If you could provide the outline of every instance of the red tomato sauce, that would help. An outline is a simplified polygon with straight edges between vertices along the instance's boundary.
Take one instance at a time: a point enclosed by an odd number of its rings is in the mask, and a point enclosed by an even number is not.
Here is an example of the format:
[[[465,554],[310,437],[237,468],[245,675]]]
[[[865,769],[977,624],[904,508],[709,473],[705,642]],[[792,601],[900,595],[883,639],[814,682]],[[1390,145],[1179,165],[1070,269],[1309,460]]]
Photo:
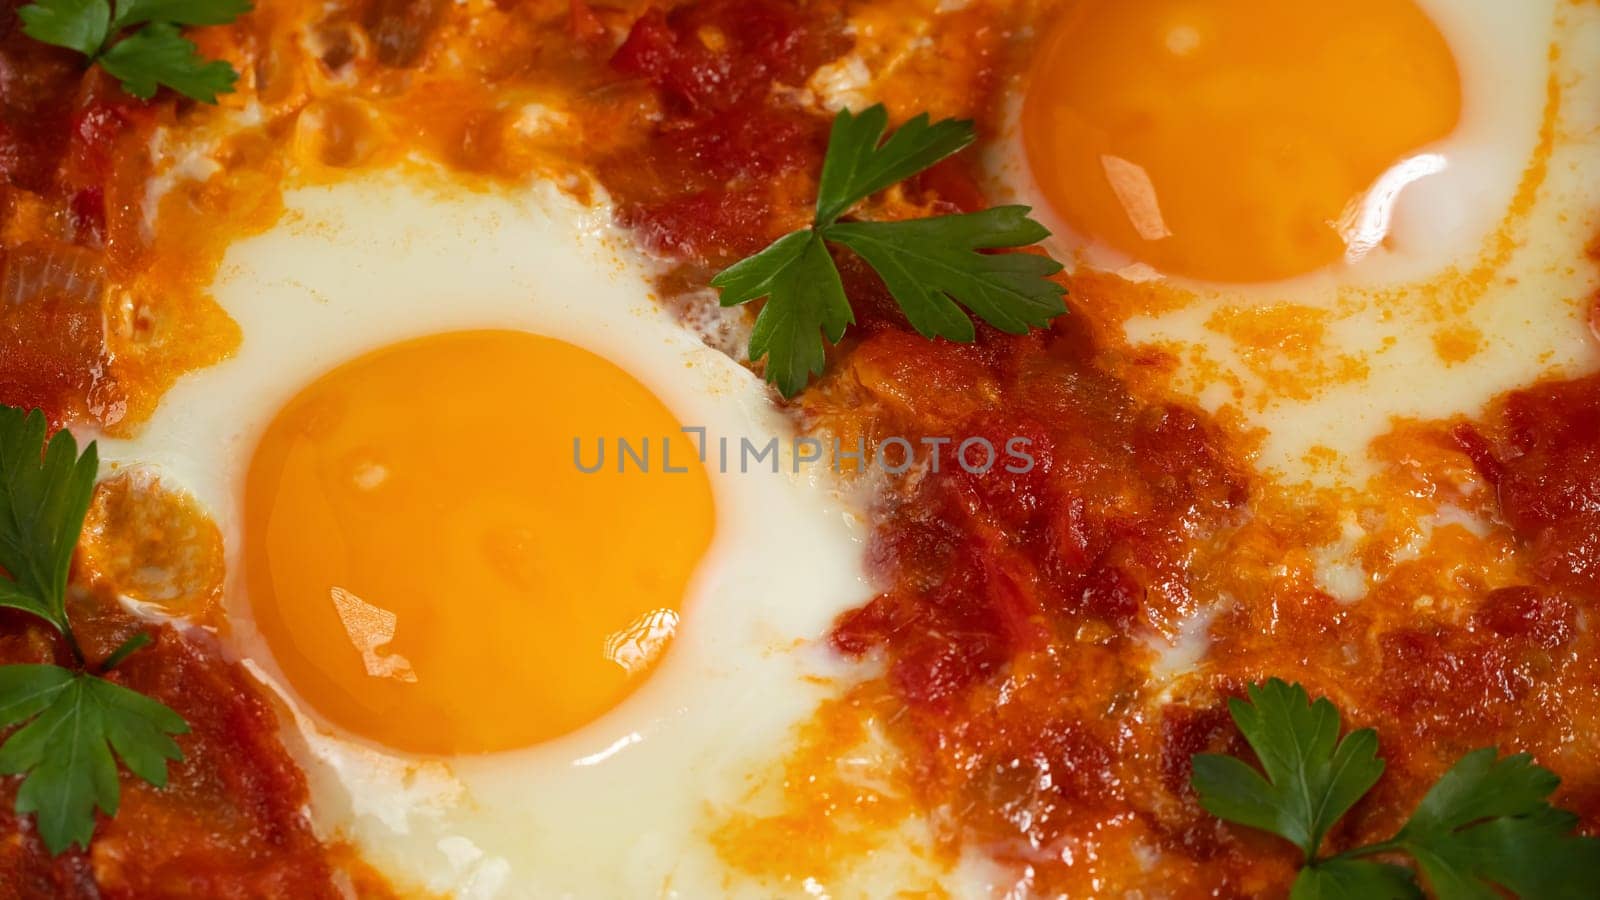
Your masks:
[[[1531,553],[1534,573],[1548,588],[1571,593],[1591,602],[1600,600],[1600,375],[1573,381],[1548,383],[1512,393],[1501,401],[1487,423],[1487,433],[1466,425],[1456,430],[1458,440],[1471,449],[1482,473],[1496,486],[1501,513]]]
[[[907,760],[909,788],[947,848],[975,848],[1024,872],[1034,890],[1089,896],[1113,886],[1159,882],[1172,897],[1286,896],[1298,855],[1282,841],[1222,823],[1199,808],[1188,782],[1194,752],[1248,753],[1224,708],[1250,682],[1278,676],[1336,700],[1349,727],[1378,727],[1389,774],[1329,837],[1334,849],[1389,837],[1435,778],[1469,748],[1529,750],[1566,779],[1558,800],[1600,830],[1600,759],[1568,736],[1594,726],[1597,640],[1576,624],[1600,584],[1600,381],[1544,385],[1508,398],[1486,427],[1421,424],[1391,436],[1380,450],[1385,475],[1363,515],[1413,516],[1415,498],[1445,499],[1510,529],[1484,538],[1444,528],[1419,560],[1374,556],[1372,593],[1357,605],[1339,603],[1316,579],[1312,551],[1335,541],[1348,499],[1301,496],[1258,481],[1249,463],[1250,438],[1163,393],[1160,379],[1174,361],[1097,330],[1094,305],[1117,286],[1100,276],[1069,280],[1071,313],[1046,331],[1014,338],[983,327],[970,347],[914,336],[875,275],[847,256],[838,257],[859,324],[831,356],[829,371],[795,402],[802,423],[847,440],[983,436],[998,446],[1022,436],[1037,464],[1028,472],[931,470],[926,451],[913,477],[893,480],[874,513],[870,560],[884,591],[838,621],[831,640],[841,654],[882,662],[891,712],[881,721]],[[600,171],[625,217],[652,247],[705,274],[806,223],[826,128],[787,108],[786,92],[832,49],[830,11],[753,3],[744,17],[713,1],[642,19],[611,63],[620,72],[645,77],[661,101],[648,141]],[[983,207],[981,162],[967,153],[907,183],[897,204],[876,214],[922,215]],[[1201,682],[1163,698],[1149,634],[1171,634],[1203,609],[1213,608]],[[702,37],[709,28],[743,53],[790,46],[795,65],[754,65],[735,79]],[[970,81],[970,102],[992,107],[995,74],[978,70]],[[752,872],[799,879],[778,862],[749,860]],[[978,51],[1008,38],[986,25],[971,38]],[[837,763],[831,756],[814,760],[819,784]],[[1482,573],[1465,563],[1506,548]],[[1499,487],[1472,491],[1474,477]]]
[[[186,760],[169,766],[169,785],[159,790],[122,770],[120,808],[115,818],[102,817],[89,851],[74,849],[52,859],[34,832],[31,819],[19,821],[13,811],[17,779],[0,781],[0,865],[0,898],[141,898],[158,896],[335,898],[343,896],[335,887],[334,871],[302,811],[308,800],[305,779],[278,739],[279,724],[260,687],[239,667],[223,660],[214,646],[168,628],[154,630],[155,642],[132,656],[112,675],[113,680],[167,704],[189,722],[190,732],[177,738]],[[73,609],[75,630],[91,659],[102,658],[142,626],[137,620],[115,608],[115,598],[103,597],[95,605]],[[6,612],[0,618],[0,664],[50,662],[69,665],[57,640],[21,614]]]
[[[120,135],[136,126],[136,118],[94,98],[98,80],[86,79],[76,54],[41,44],[23,34],[15,11],[23,2],[6,0],[0,6],[0,203],[5,232],[29,238],[10,245],[0,258],[0,401],[45,410],[58,424],[70,413],[82,413],[84,405],[114,405],[118,399],[115,383],[106,377],[100,308],[95,290],[106,274],[105,191],[111,151]]]
[[[941,471],[893,490],[877,516],[872,562],[890,589],[840,620],[831,640],[842,654],[885,658],[889,689],[903,706],[894,735],[910,757],[920,801],[930,808],[955,810],[948,837],[1018,862],[1047,861],[1086,835],[1150,813],[1149,791],[1159,791],[1184,812],[1156,823],[1163,844],[1192,847],[1210,865],[1203,881],[1244,884],[1255,863],[1195,807],[1187,789],[1188,753],[1231,741],[1220,710],[1175,708],[1148,751],[1104,712],[1140,681],[1145,654],[1132,637],[1138,624],[1181,617],[1196,606],[1183,561],[1195,534],[1233,520],[1249,498],[1249,482],[1220,431],[1199,412],[1180,404],[1143,402],[1098,362],[1099,349],[1087,323],[1068,317],[1050,331],[1017,338],[986,329],[970,347],[922,339],[910,332],[876,276],[851,259],[840,259],[860,324],[838,353],[829,374],[799,401],[808,420],[836,431],[908,438],[983,437],[999,448],[1020,437],[1036,462],[1027,472],[968,473],[946,448]],[[622,72],[646,74],[661,95],[663,115],[646,147],[621,165],[654,167],[642,189],[626,176],[606,178],[625,218],[657,249],[696,266],[723,265],[806,223],[827,122],[792,109],[776,86],[800,84],[835,42],[815,40],[826,24],[807,24],[785,5],[712,3],[642,19],[611,63]],[[907,185],[907,200],[933,213],[986,206],[969,158],[940,165]],[[742,69],[735,81],[695,37],[710,26],[740,49],[804,47],[785,62]],[[799,183],[788,193],[771,186],[785,177]],[[1160,767],[1146,779],[1149,752]],[[1005,676],[1026,670],[1021,686]]]
[[[782,88],[799,89],[814,68],[848,48],[838,16],[771,0],[717,0],[678,7],[669,13],[651,9],[635,23],[609,63],[617,74],[646,83],[659,97],[662,117],[641,144],[599,162],[600,175],[619,200],[619,215],[654,250],[692,261],[727,261],[761,249],[773,237],[805,224],[787,198],[803,196],[813,185],[826,144],[827,122],[783,99]]]

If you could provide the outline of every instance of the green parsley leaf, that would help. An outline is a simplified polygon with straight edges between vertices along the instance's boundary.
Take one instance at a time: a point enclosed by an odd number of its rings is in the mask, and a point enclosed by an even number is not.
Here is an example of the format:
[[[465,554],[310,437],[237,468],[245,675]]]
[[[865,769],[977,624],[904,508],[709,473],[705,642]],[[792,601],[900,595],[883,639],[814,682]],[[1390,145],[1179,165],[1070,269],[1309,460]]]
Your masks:
[[[178,26],[226,24],[252,8],[249,0],[118,0],[114,16],[108,0],[36,0],[18,11],[26,34],[39,41],[75,50],[119,80],[126,91],[139,99],[150,99],[161,85],[196,100],[215,104],[217,95],[232,91],[239,75],[228,62],[204,60],[193,43],[183,37]]]
[[[94,675],[52,665],[0,665],[0,730],[21,726],[0,745],[0,775],[25,775],[14,805],[19,816],[35,814],[39,833],[54,855],[75,844],[86,847],[93,833],[95,808],[114,816],[121,796],[113,750],[131,772],[158,787],[166,784],[168,760],[182,760],[181,751],[168,735],[187,732],[183,719],[165,705]],[[66,586],[72,558],[92,495],[98,468],[96,444],[91,443],[80,457],[74,437],[64,428],[47,441],[45,415],[0,404],[0,565],[10,577],[0,577],[0,605],[28,612],[50,623],[63,637],[81,666],[83,658],[66,613]],[[139,633],[113,652],[99,668],[105,673],[150,641]]]
[[[752,360],[768,357],[767,377],[788,397],[803,388],[812,374],[821,374],[826,360],[819,332],[836,343],[854,318],[837,271],[820,236],[812,230],[793,232],[759,253],[722,272],[711,283],[722,290],[721,304],[730,307],[764,295],[770,298],[758,316],[751,336],[749,353]]]
[[[44,619],[71,641],[65,606],[67,579],[73,554],[92,495],[98,469],[96,446],[91,442],[80,457],[73,434],[62,428],[46,445],[46,423],[43,414],[0,405],[0,564],[11,577],[0,577],[0,606],[16,608]]]
[[[1416,885],[1411,871],[1405,867],[1356,859],[1332,859],[1302,868],[1292,887],[1290,900],[1344,900],[1348,898],[1361,898],[1365,900],[1412,900],[1423,896]]]
[[[108,0],[37,0],[17,11],[26,35],[41,42],[70,49],[91,57],[99,53],[111,31],[110,26],[112,15]]]
[[[113,32],[134,25],[152,22],[159,22],[185,26],[197,26],[226,24],[252,9],[251,0],[119,0],[112,28]]]
[[[906,123],[884,141],[888,112],[880,103],[857,115],[845,110],[836,116],[820,178],[815,220],[811,228],[790,234],[712,278],[724,307],[769,298],[753,330],[749,353],[751,360],[767,359],[767,377],[785,397],[796,394],[826,365],[825,341],[837,343],[854,319],[827,243],[847,246],[877,271],[915,329],[924,336],[971,342],[976,331],[963,306],[1003,332],[1024,333],[1065,312],[1064,288],[1049,279],[1063,267],[1047,257],[1027,254],[988,254],[979,251],[1023,247],[1047,238],[1050,232],[1029,218],[1027,207],[1006,206],[975,213],[899,222],[838,222],[838,218],[863,199],[921,171],[969,145],[975,137],[971,122],[949,120],[933,123],[925,113]]]
[[[1446,833],[1484,819],[1531,814],[1545,807],[1544,799],[1559,786],[1559,777],[1534,764],[1529,754],[1518,754],[1497,762],[1497,753],[1491,748],[1481,748],[1465,756],[1440,779],[1422,800],[1400,836]]]
[[[1048,278],[1063,268],[1053,259],[1033,254],[983,254],[978,250],[1031,245],[1050,235],[1045,228],[1027,217],[1028,207],[1004,206],[968,214],[894,222],[857,222],[832,225],[823,230],[824,238],[843,244],[867,261],[878,273],[913,326],[921,335],[970,343],[976,335],[971,321],[952,300],[971,310],[993,326],[1008,333],[1023,334],[1065,312],[1062,287]]]
[[[860,201],[926,169],[971,144],[976,136],[971,121],[945,120],[933,125],[926,112],[908,121],[880,146],[888,121],[887,107],[879,103],[856,116],[847,109],[839,111],[833,126],[820,179],[815,223],[819,228],[831,224]]]
[[[58,854],[75,844],[87,848],[95,827],[95,809],[114,816],[120,804],[120,786],[112,751],[133,774],[158,787],[166,784],[168,760],[181,761],[184,755],[170,736],[189,730],[183,719],[163,704],[101,678],[49,665],[0,665],[0,729],[24,723],[0,747],[0,774],[26,776],[18,791],[15,808],[19,815],[35,814],[40,836],[51,854]]]
[[[175,26],[162,23],[149,25],[116,43],[100,57],[99,64],[108,72],[119,79],[130,94],[141,99],[151,98],[159,86],[166,86],[185,96],[207,103],[215,103],[218,94],[231,92],[239,76],[228,62],[207,61],[199,55],[196,45],[182,36]]]
[[[1337,709],[1325,698],[1312,703],[1303,687],[1272,678],[1266,685],[1248,687],[1249,703],[1235,698],[1229,705],[1233,719],[1259,759],[1267,777],[1233,757],[1203,754],[1195,757],[1193,782],[1203,807],[1223,819],[1278,834],[1301,848],[1308,860],[1314,859],[1329,828],[1380,779],[1385,764],[1376,758],[1377,736],[1372,729],[1362,729],[1339,740],[1340,720]]]
[[[1482,748],[1466,755],[1432,787],[1395,840],[1419,862],[1433,892],[1444,900],[1499,897],[1493,886],[1498,885],[1526,898],[1591,898],[1600,896],[1600,840],[1573,835],[1578,818],[1545,802],[1560,784],[1557,775],[1534,764],[1527,753],[1498,759],[1494,748]]]
[[[1291,900],[1409,900],[1423,896],[1410,868],[1363,859],[1375,855],[1409,854],[1425,876],[1432,894],[1440,900],[1498,900],[1507,891],[1524,898],[1575,900],[1600,896],[1600,840],[1575,834],[1578,817],[1547,804],[1560,779],[1522,754],[1498,760],[1495,748],[1482,748],[1465,756],[1430,789],[1404,827],[1393,838],[1322,859],[1318,853],[1324,834],[1380,778],[1384,764],[1375,757],[1377,738],[1370,728],[1354,732],[1338,743],[1339,713],[1325,698],[1311,704],[1303,688],[1275,680],[1248,688],[1248,701],[1230,700],[1232,717],[1260,759],[1268,778],[1236,758],[1206,754],[1194,755],[1193,783],[1205,808],[1221,818],[1277,834],[1299,845],[1307,857],[1292,889]]]

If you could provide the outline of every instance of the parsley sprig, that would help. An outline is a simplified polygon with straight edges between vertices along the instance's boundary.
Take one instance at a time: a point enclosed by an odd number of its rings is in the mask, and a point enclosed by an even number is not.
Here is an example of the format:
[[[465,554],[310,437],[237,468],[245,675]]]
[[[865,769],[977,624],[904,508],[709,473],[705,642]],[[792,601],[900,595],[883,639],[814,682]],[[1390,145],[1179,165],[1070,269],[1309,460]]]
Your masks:
[[[824,340],[837,343],[855,319],[827,244],[832,242],[852,250],[878,273],[913,327],[925,337],[971,342],[975,328],[963,307],[1002,331],[1021,334],[1065,312],[1062,287],[1048,278],[1063,267],[1048,257],[1032,254],[988,254],[980,251],[1028,246],[1050,236],[1045,228],[1028,217],[1029,207],[1005,206],[972,213],[893,222],[840,221],[855,205],[959,151],[976,140],[972,123],[953,119],[932,123],[926,113],[908,121],[884,141],[889,115],[881,103],[857,115],[845,109],[835,118],[821,175],[812,227],[791,233],[718,274],[710,283],[720,289],[722,306],[732,306],[767,297],[750,338],[750,359],[767,358],[766,378],[785,396],[794,396],[825,366]]]
[[[1558,900],[1600,897],[1600,840],[1574,834],[1577,817],[1546,802],[1560,783],[1557,775],[1534,764],[1526,753],[1500,758],[1492,746],[1468,753],[1428,791],[1406,824],[1391,839],[1331,856],[1320,855],[1327,831],[1381,778],[1385,765],[1376,755],[1379,740],[1372,729],[1357,730],[1339,740],[1340,716],[1325,697],[1312,704],[1304,688],[1275,679],[1247,688],[1248,700],[1230,700],[1230,714],[1260,761],[1262,772],[1231,756],[1196,754],[1192,781],[1203,807],[1220,818],[1278,835],[1300,847],[1306,859],[1292,889],[1291,900],[1387,900],[1423,897],[1411,868],[1370,858],[1409,855],[1425,877],[1432,894],[1442,900],[1496,900],[1499,888],[1525,898]]]
[[[114,10],[109,0],[36,0],[18,11],[26,34],[39,41],[77,51],[119,80],[130,95],[149,100],[162,85],[190,98],[215,104],[217,95],[232,91],[239,75],[228,62],[201,58],[196,45],[181,35],[180,27],[225,24],[251,9],[251,0],[117,0]]]
[[[86,848],[94,831],[96,807],[110,817],[117,812],[120,796],[116,757],[135,775],[157,786],[165,786],[167,760],[181,761],[184,755],[170,736],[188,731],[185,721],[169,707],[101,677],[150,640],[146,634],[136,635],[116,650],[92,673],[84,670],[85,658],[66,613],[66,589],[71,560],[90,503],[98,467],[96,446],[91,442],[80,457],[74,437],[63,428],[47,441],[44,415],[0,405],[0,563],[9,577],[0,576],[0,605],[32,614],[50,624],[64,638],[77,667],[46,665],[0,665],[0,730],[19,726],[0,746],[0,775],[24,775],[14,806],[19,816],[35,815],[39,832],[49,852],[57,854],[76,844]]]

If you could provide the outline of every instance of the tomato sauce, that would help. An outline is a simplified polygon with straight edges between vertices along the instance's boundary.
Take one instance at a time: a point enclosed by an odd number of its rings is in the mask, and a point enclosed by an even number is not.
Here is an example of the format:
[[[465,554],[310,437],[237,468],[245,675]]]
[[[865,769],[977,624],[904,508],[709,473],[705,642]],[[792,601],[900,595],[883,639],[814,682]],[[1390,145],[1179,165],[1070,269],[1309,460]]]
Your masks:
[[[924,808],[946,810],[944,838],[1041,871],[1099,834],[1149,835],[1157,846],[1190,850],[1205,866],[1172,867],[1169,884],[1226,885],[1242,896],[1259,885],[1260,859],[1200,812],[1187,788],[1188,753],[1237,743],[1218,708],[1173,707],[1147,739],[1109,713],[1142,682],[1148,652],[1134,635],[1192,614],[1198,603],[1185,562],[1197,541],[1237,520],[1250,496],[1250,482],[1225,433],[1192,407],[1140,398],[1105,364],[1092,324],[1069,315],[1049,331],[1013,338],[982,327],[973,346],[927,341],[912,334],[875,275],[851,259],[840,259],[860,325],[838,352],[829,373],[799,400],[801,416],[814,428],[869,438],[983,437],[999,448],[1021,438],[1035,462],[1024,472],[970,473],[947,454],[937,474],[927,469],[892,489],[877,514],[872,563],[889,588],[871,603],[841,618],[831,640],[840,653],[886,661],[885,685],[897,706],[894,739],[908,755],[913,791]],[[628,221],[658,250],[704,268],[724,264],[805,223],[826,132],[818,116],[795,111],[779,87],[806,81],[805,66],[754,66],[731,84],[722,77],[726,63],[695,38],[710,27],[743,49],[804,45],[819,26],[801,24],[789,6],[757,23],[763,4],[747,4],[738,18],[711,2],[640,20],[611,62],[623,73],[646,73],[661,96],[663,116],[637,158],[654,167],[642,189],[625,177],[606,178]],[[971,158],[939,165],[906,186],[905,202],[929,213],[985,206]],[[1067,887],[1071,878],[1044,874],[1038,887]],[[790,57],[816,67],[821,51]],[[785,177],[798,183],[786,192],[771,187]]]
[[[1491,437],[1467,425],[1457,430],[1458,439],[1472,451],[1482,473],[1496,485],[1502,515],[1530,551],[1535,575],[1549,587],[1570,592],[1592,602],[1600,599],[1600,375],[1573,381],[1548,383],[1510,394],[1498,404],[1487,426]]]
[[[635,228],[650,248],[691,261],[732,260],[760,249],[774,237],[804,224],[789,201],[811,192],[826,143],[827,122],[783,99],[782,89],[798,90],[813,69],[846,49],[839,16],[772,0],[716,0],[663,12],[652,8],[635,23],[609,60],[613,71],[654,88],[663,117],[638,146],[601,160],[598,169],[608,188],[619,196],[621,221]]]
[[[1122,343],[1114,314],[1138,289],[1089,273],[1069,281],[1071,314],[1046,331],[1015,338],[982,327],[970,347],[915,337],[875,275],[848,257],[838,258],[859,324],[832,354],[829,371],[795,402],[804,426],[852,441],[956,435],[1026,440],[1037,464],[1025,473],[934,470],[925,451],[910,476],[892,479],[874,514],[871,560],[884,589],[871,603],[840,618],[831,637],[837,652],[883,665],[885,675],[821,717],[873,717],[906,757],[905,788],[931,817],[945,849],[975,848],[1014,867],[1035,891],[1095,896],[1108,886],[1159,882],[1172,897],[1285,896],[1297,854],[1279,840],[1221,823],[1200,809],[1187,782],[1194,752],[1248,754],[1224,707],[1248,683],[1278,675],[1336,700],[1349,727],[1378,727],[1389,775],[1330,835],[1335,848],[1389,837],[1435,778],[1468,748],[1528,750],[1565,777],[1561,801],[1599,830],[1600,758],[1566,737],[1596,714],[1595,638],[1576,624],[1600,586],[1600,383],[1547,384],[1504,400],[1489,427],[1424,422],[1398,430],[1377,447],[1384,471],[1371,498],[1302,493],[1259,479],[1249,463],[1252,437],[1166,396],[1160,384],[1173,361]],[[787,87],[808,80],[804,70],[754,66],[745,75],[769,84],[724,83],[722,62],[695,37],[709,28],[777,46],[815,34],[831,13],[814,11],[809,29],[788,10],[757,29],[711,2],[640,20],[611,64],[624,73],[646,73],[662,104],[648,140],[625,159],[657,167],[641,185],[618,171],[601,169],[627,220],[655,249],[706,273],[805,223],[823,133],[783,111]],[[967,153],[914,180],[868,214],[893,217],[981,208],[981,162]],[[1317,549],[1337,543],[1346,510],[1358,521],[1384,522],[1351,555],[1369,572],[1370,594],[1356,606],[1334,598],[1321,580]],[[996,131],[995,70],[979,67],[927,91]],[[1163,681],[1161,656],[1185,633],[1199,630],[1204,675],[1186,682]],[[834,780],[838,748],[826,740],[798,754],[786,784]],[[1018,34],[991,20],[955,40],[976,58],[994,60]],[[796,881],[808,873],[770,849],[759,858],[728,855],[751,872]],[[1431,520],[1445,504],[1507,525],[1485,536]],[[847,840],[832,804],[814,809],[809,831]],[[790,834],[811,800],[796,790],[791,812],[771,820],[776,834]],[[1420,559],[1396,548],[1427,533]],[[755,828],[742,818],[733,833],[748,841]]]
[[[90,403],[115,404],[116,386],[104,377],[106,364],[96,291],[105,275],[105,166],[109,148],[128,123],[109,107],[83,99],[95,80],[86,80],[75,54],[43,45],[21,33],[16,0],[7,0],[0,8],[0,207],[8,234],[0,264],[0,398],[12,404],[43,408],[59,424],[69,413],[80,413],[90,393],[99,397]]]
[[[256,683],[205,641],[162,627],[151,632],[156,640],[117,669],[112,679],[173,707],[190,725],[190,733],[177,737],[186,759],[169,767],[169,786],[160,790],[122,771],[120,809],[114,818],[102,817],[91,848],[49,857],[29,821],[19,821],[12,810],[17,779],[0,781],[0,831],[10,837],[0,844],[0,897],[139,898],[158,896],[337,898],[333,870],[302,811],[308,799],[304,778],[279,741],[277,716]],[[115,598],[104,597],[72,610],[77,633],[91,659],[100,659],[145,625],[115,607]],[[58,641],[20,614],[6,612],[0,630],[0,663],[68,663]]]

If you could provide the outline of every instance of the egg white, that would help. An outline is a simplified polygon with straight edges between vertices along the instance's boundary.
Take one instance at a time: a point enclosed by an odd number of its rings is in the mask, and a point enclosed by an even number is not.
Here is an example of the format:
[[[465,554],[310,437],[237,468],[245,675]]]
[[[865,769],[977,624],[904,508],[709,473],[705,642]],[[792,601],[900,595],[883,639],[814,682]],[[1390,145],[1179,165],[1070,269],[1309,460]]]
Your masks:
[[[348,841],[398,886],[463,897],[710,895],[733,883],[705,838],[712,812],[739,804],[752,772],[786,756],[793,731],[829,689],[809,676],[847,674],[819,641],[839,613],[868,600],[861,521],[823,468],[726,472],[709,464],[717,513],[715,544],[695,577],[674,642],[650,679],[618,708],[575,733],[522,751],[427,760],[379,748],[326,725],[285,681],[252,621],[240,569],[242,479],[259,435],[284,402],[325,371],[373,349],[420,335],[475,328],[514,328],[560,338],[608,357],[651,387],[686,426],[706,427],[709,439],[748,437],[759,445],[792,432],[756,376],[697,338],[654,302],[648,282],[652,268],[611,231],[606,205],[583,206],[545,183],[497,194],[469,190],[440,173],[412,171],[291,190],[279,225],[230,248],[215,282],[214,296],[240,324],[244,339],[236,357],[182,379],[135,440],[101,442],[107,469],[145,465],[195,495],[223,530],[228,562],[229,648],[281,696],[292,720],[288,743],[309,777],[313,820],[323,835]],[[493,434],[462,438],[493,465],[517,466],[515,458],[495,458]],[[518,716],[518,699],[511,693],[483,706]],[[538,416],[538,395],[506,416]]]

